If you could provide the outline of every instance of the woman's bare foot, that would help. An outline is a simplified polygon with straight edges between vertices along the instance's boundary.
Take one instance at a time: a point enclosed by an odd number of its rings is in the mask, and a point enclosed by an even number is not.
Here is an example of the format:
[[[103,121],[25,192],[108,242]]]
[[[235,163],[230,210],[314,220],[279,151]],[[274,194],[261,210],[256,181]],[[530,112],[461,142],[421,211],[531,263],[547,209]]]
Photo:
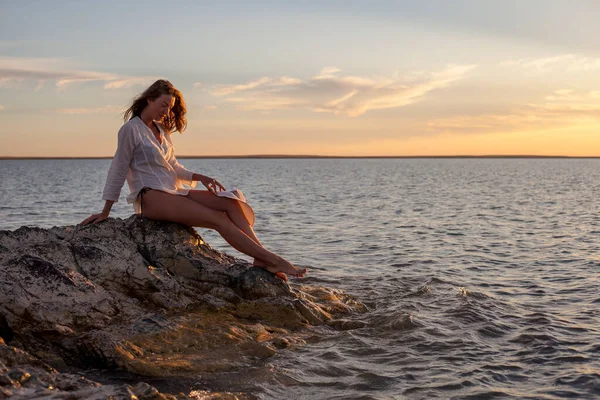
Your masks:
[[[260,260],[255,258],[253,264],[253,266],[255,266],[263,268],[267,266],[267,264]]]
[[[272,267],[270,267],[265,263],[257,259],[254,259],[253,266],[259,267],[268,271],[269,272],[273,273],[276,277],[284,281],[288,281],[288,278],[286,274],[277,270],[276,268]]]
[[[285,274],[289,274],[296,277],[302,277],[306,274],[307,270],[305,269],[300,269],[296,267],[287,261],[280,257],[278,257],[278,264],[271,266],[260,260],[254,259],[253,266],[257,266],[266,270],[274,274],[280,278],[283,279],[279,274],[285,276]],[[287,276],[286,278],[283,280],[287,280]]]
[[[278,256],[278,264],[274,265],[274,269],[278,272],[282,272],[296,277],[302,277],[306,274],[307,270],[306,268],[302,269],[297,268],[292,264],[284,259]]]

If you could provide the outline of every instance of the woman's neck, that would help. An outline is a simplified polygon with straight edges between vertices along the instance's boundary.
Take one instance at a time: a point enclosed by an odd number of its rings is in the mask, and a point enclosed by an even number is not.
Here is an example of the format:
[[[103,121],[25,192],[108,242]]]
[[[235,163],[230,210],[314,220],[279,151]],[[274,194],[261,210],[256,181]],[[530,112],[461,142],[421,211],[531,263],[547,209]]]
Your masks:
[[[139,118],[143,121],[143,123],[149,127],[152,127],[153,119],[154,118],[152,118],[146,114],[144,109],[140,114]]]

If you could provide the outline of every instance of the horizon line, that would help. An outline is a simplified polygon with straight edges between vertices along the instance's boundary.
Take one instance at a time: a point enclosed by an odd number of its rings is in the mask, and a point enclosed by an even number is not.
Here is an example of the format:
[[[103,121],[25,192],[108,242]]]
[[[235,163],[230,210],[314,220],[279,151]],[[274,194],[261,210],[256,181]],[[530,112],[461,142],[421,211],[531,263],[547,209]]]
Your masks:
[[[187,155],[177,156],[178,159],[461,159],[506,158],[510,159],[531,158],[558,158],[591,159],[600,158],[600,156],[576,156],[554,155],[513,155],[509,154],[503,155],[413,155],[409,156],[405,155],[397,155],[377,156],[373,155],[361,156],[310,155],[311,154],[302,155],[275,154],[253,154],[249,155]],[[0,160],[70,160],[83,159],[112,159],[114,156],[0,156]]]

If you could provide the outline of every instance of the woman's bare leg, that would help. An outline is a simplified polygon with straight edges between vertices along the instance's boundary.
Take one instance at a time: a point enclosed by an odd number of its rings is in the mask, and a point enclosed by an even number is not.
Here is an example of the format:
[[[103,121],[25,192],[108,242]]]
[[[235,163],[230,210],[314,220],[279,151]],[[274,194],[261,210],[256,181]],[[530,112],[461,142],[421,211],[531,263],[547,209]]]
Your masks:
[[[236,200],[228,198],[216,196],[208,191],[194,190],[191,189],[187,197],[196,202],[213,209],[220,211],[225,212],[232,222],[241,230],[258,244],[262,247],[262,244],[256,235],[252,227],[246,217],[242,209],[240,202]],[[254,258],[253,266],[266,267],[268,266],[259,259]]]
[[[253,229],[246,217],[242,209],[240,202],[236,200],[224,197],[220,197],[213,194],[208,191],[196,190],[190,190],[189,194],[186,197],[198,203],[215,210],[225,212],[232,222],[241,230],[254,240],[258,244],[262,246]]]
[[[190,226],[202,227],[216,230],[232,247],[241,252],[262,261],[270,267],[271,272],[282,272],[296,276],[302,276],[307,272],[297,268],[287,261],[262,247],[233,223],[226,213],[210,208],[183,196],[173,195],[157,190],[152,190],[145,193],[143,197],[143,215],[150,219],[174,222]]]

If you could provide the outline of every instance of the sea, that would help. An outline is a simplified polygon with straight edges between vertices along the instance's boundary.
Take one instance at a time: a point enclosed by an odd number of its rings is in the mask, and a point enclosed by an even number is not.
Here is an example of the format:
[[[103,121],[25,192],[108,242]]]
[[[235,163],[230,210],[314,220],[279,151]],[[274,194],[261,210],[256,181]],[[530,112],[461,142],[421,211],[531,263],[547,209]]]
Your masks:
[[[600,159],[553,158],[483,158],[349,159],[306,158],[302,159],[180,159],[188,169],[217,178],[224,186],[241,188],[256,212],[256,234],[267,248],[310,271],[301,283],[340,289],[368,307],[368,311],[347,317],[355,322],[354,329],[311,328],[306,344],[281,351],[252,370],[235,371],[198,383],[206,388],[246,393],[264,399],[525,399],[600,398]],[[0,160],[0,229],[13,230],[23,225],[45,227],[76,224],[102,208],[101,195],[110,159],[82,160]],[[212,230],[199,229],[200,234],[215,248],[243,259]],[[126,185],[110,216],[127,218],[134,210],[125,200]]]

